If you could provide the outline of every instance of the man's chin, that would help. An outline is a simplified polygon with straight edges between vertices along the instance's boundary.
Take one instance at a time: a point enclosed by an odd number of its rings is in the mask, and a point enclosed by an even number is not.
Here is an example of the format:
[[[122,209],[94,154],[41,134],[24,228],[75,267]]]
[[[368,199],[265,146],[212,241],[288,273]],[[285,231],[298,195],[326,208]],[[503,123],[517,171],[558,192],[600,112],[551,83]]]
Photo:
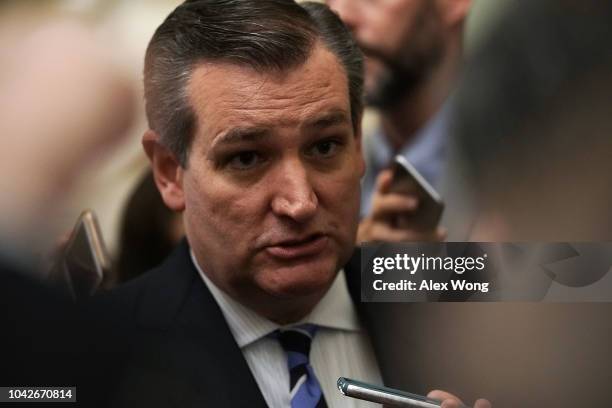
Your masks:
[[[418,78],[409,72],[393,71],[389,70],[379,76],[366,88],[365,97],[365,101],[368,106],[379,109],[392,109],[398,106],[408,94],[409,96],[418,83]]]
[[[364,86],[365,90],[365,101],[368,106],[380,109],[391,109],[397,106],[406,96],[411,94],[422,81],[425,71],[409,64],[402,64],[398,61],[392,59],[384,60],[372,54],[366,57],[365,69],[366,69]]]
[[[278,266],[271,269],[262,271],[257,275],[256,280],[259,287],[269,294],[278,298],[309,297],[318,295],[322,297],[331,285],[338,272],[338,267],[336,261],[322,259],[315,259],[309,262],[303,262],[298,264]]]

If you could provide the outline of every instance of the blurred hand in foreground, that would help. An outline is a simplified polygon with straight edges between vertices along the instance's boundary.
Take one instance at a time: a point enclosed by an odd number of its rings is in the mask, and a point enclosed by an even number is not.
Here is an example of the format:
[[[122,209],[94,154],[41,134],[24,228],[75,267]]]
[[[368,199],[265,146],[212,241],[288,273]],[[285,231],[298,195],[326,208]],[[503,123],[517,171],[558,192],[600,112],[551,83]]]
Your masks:
[[[123,140],[134,118],[135,109],[134,102],[135,89],[117,70],[110,53],[88,27],[70,20],[53,20],[44,22],[14,38],[4,56],[0,76],[4,91],[0,95],[0,132],[3,136],[0,142],[0,190],[5,198],[0,204],[1,223],[7,235],[19,232],[28,236],[39,235],[50,224],[74,183],[79,180],[92,162],[98,159]]]
[[[435,390],[430,392],[427,396],[428,398],[437,400],[442,401],[441,408],[461,408],[466,407],[459,398],[447,392],[439,390]],[[492,408],[491,404],[488,400],[484,399],[479,399],[474,403],[473,408]]]

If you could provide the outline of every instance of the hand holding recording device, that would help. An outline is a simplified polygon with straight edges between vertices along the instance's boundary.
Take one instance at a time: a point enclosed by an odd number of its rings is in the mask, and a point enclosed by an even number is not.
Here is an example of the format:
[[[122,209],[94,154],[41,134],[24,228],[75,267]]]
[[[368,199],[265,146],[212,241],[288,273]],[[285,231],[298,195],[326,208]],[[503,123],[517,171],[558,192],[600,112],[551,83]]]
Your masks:
[[[396,227],[400,228],[404,225],[408,225],[413,228],[423,231],[435,230],[440,220],[444,208],[444,204],[440,196],[435,190],[417,170],[412,164],[401,155],[397,155],[392,167],[393,177],[389,191],[396,193],[416,196],[419,202],[418,207],[415,213],[403,215],[396,220]]]
[[[79,217],[66,246],[63,249],[51,272],[51,278],[63,284],[75,299],[81,299],[92,295],[101,283],[104,275],[110,268],[110,262],[96,216],[91,210],[85,210]]]
[[[386,406],[406,408],[440,408],[442,402],[418,395],[391,388],[369,384],[343,377],[340,377],[337,382],[337,386],[343,395],[354,398],[382,404]]]

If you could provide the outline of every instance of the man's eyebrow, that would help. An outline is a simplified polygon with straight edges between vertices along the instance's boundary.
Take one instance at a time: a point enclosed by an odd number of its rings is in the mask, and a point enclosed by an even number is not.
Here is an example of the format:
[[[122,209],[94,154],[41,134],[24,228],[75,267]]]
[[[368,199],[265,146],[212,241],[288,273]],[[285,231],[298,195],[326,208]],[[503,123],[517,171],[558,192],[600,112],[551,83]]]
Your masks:
[[[338,125],[347,124],[351,124],[349,116],[344,110],[335,110],[309,120],[305,122],[303,126],[306,128],[317,128],[321,129]]]
[[[235,144],[245,142],[255,142],[271,136],[271,132],[270,128],[263,126],[254,126],[252,127],[235,127],[215,138],[212,143],[212,147],[222,145]],[[322,129],[343,124],[350,124],[349,115],[343,110],[335,110],[323,114],[306,121],[302,126],[304,128],[315,128]]]
[[[268,128],[262,127],[235,127],[214,139],[212,146],[241,143],[242,142],[254,142],[270,136],[270,132]]]

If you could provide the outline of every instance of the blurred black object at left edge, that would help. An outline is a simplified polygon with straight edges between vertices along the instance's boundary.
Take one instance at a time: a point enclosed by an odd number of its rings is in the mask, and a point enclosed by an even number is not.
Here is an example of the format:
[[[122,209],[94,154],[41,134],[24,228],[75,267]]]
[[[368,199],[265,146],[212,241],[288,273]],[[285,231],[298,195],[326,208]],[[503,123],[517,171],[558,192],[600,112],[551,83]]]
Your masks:
[[[97,407],[106,406],[107,396],[105,390],[112,389],[111,383],[119,376],[119,353],[101,350],[101,346],[112,333],[100,317],[86,316],[85,307],[74,303],[68,295],[34,278],[33,274],[20,270],[0,258],[0,368],[0,387],[76,387],[77,403],[31,403],[38,407],[50,404],[55,407],[64,405],[69,406]],[[25,407],[29,403],[19,403]]]

